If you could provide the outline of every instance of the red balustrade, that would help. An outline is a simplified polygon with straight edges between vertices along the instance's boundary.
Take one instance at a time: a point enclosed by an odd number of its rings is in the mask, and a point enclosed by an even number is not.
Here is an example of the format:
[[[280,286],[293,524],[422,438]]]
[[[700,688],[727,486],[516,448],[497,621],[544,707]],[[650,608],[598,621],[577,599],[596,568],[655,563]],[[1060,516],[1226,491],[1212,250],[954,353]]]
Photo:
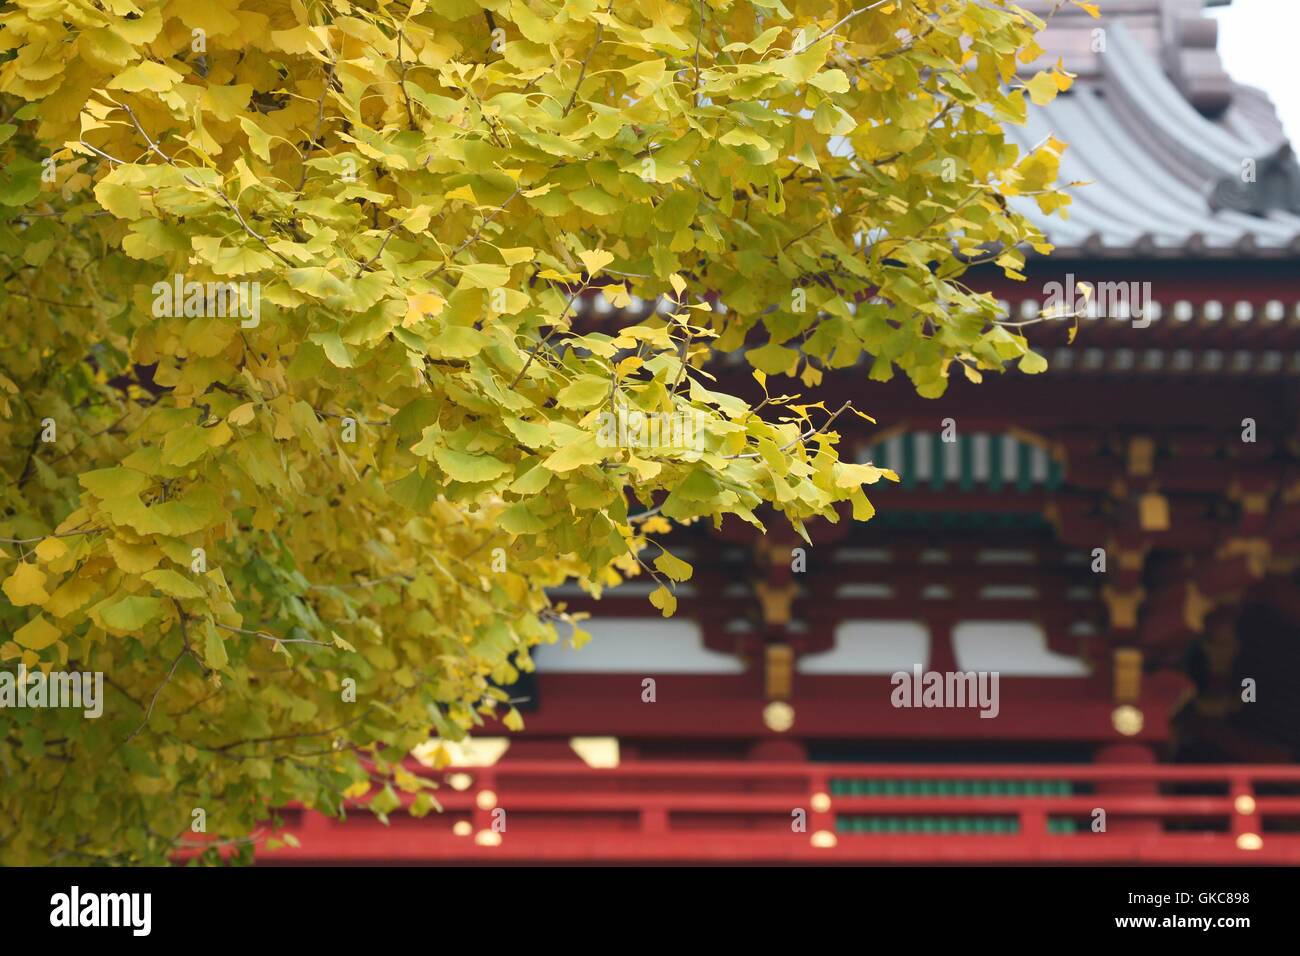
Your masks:
[[[304,809],[286,809],[287,828],[300,845],[258,854],[262,863],[425,863],[470,864],[541,862],[604,863],[887,863],[1300,864],[1300,768],[1284,766],[1200,765],[958,765],[725,762],[629,762],[611,769],[593,769],[575,762],[507,759],[495,767],[448,768],[436,796],[443,809],[418,819],[398,808],[386,826],[356,802],[343,822]],[[853,819],[908,821],[906,832],[857,832]],[[1002,832],[943,832],[948,822],[1006,821]],[[931,793],[833,793],[861,788],[868,779],[877,792],[923,781]],[[1093,832],[1096,809],[1105,810],[1106,832]],[[1074,821],[1074,832],[1063,832],[1059,821]],[[412,763],[413,772],[434,774]]]

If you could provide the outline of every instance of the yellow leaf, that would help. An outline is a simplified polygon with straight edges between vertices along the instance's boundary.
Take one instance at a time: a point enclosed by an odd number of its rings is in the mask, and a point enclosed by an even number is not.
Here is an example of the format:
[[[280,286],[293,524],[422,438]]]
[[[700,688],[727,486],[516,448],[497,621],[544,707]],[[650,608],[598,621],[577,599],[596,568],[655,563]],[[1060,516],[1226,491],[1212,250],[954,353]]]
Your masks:
[[[97,591],[96,585],[93,581],[77,576],[70,576],[53,592],[50,598],[43,606],[44,610],[56,617],[62,618],[80,609]]]
[[[446,304],[446,299],[435,293],[427,292],[407,296],[407,311],[402,323],[403,327],[410,327],[418,323],[428,316],[436,316],[441,314]]]
[[[35,553],[40,560],[45,563],[55,560],[67,554],[68,549],[62,540],[54,537],[48,537],[40,542],[35,549]]]
[[[674,614],[677,606],[677,599],[666,587],[661,585],[649,595],[650,603],[661,610],[663,617],[669,617]]]
[[[515,248],[500,248],[498,251],[506,265],[513,265],[524,262],[528,262],[532,260],[535,254],[535,250],[531,247],[524,246]]]
[[[60,630],[48,622],[44,616],[38,614],[35,618],[14,632],[14,639],[20,646],[37,651],[41,650],[58,640],[61,635]]]
[[[1025,84],[1034,105],[1043,106],[1051,102],[1055,97],[1058,90],[1058,85],[1052,75],[1042,70]]]
[[[155,91],[160,93],[169,90],[182,80],[181,75],[163,64],[151,61],[145,61],[121,71],[108,85],[108,89],[118,89],[130,92]]]
[[[892,470],[880,468],[870,464],[860,464],[841,462],[835,465],[835,483],[836,487],[848,489],[856,488],[864,484],[874,484],[882,478],[898,481],[898,477]]]
[[[160,549],[149,543],[132,543],[117,539],[110,539],[107,543],[107,548],[120,569],[129,574],[142,574],[156,567],[163,555]]]
[[[350,785],[343,790],[343,796],[348,799],[357,799],[368,793],[371,787],[370,781],[362,780]]]
[[[583,437],[559,449],[542,462],[543,466],[553,472],[564,473],[585,465],[594,464],[604,459],[604,452],[597,446],[596,437],[594,434]]]
[[[655,568],[675,581],[687,581],[691,576],[694,570],[690,564],[677,558],[665,550],[654,561]]]
[[[169,569],[159,569],[145,573],[142,577],[156,588],[169,596],[181,599],[189,599],[200,598],[204,596],[204,591],[193,582],[177,572]]]
[[[6,579],[1,587],[6,595],[15,606],[23,606],[43,603],[50,598],[45,588],[46,574],[33,564],[20,563],[13,573]]]
[[[593,251],[583,251],[578,254],[590,277],[596,276],[602,268],[614,260],[613,254],[603,250],[595,250]]]

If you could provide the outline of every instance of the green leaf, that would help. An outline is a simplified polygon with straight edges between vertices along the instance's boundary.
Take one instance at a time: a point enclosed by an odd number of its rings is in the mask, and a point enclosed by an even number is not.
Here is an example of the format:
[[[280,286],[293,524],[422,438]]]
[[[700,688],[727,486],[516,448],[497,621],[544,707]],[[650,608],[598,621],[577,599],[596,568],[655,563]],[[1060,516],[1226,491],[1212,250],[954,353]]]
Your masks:
[[[551,454],[541,465],[555,473],[565,473],[585,465],[596,464],[604,459],[605,453],[597,444],[596,435],[590,434],[582,437]]]
[[[196,425],[187,425],[173,431],[164,438],[162,460],[165,464],[176,467],[183,467],[196,461],[209,450],[208,439],[208,431]]]
[[[610,396],[611,380],[592,375],[583,375],[557,393],[557,403],[564,408],[587,409],[599,404]]]
[[[25,157],[18,157],[5,165],[0,171],[0,204],[11,206],[23,206],[40,194],[41,176],[41,166]]]
[[[128,632],[139,632],[162,616],[163,605],[160,599],[146,596],[127,596],[100,608],[99,615],[105,625],[119,631]]]
[[[168,595],[180,599],[188,599],[201,598],[205,596],[205,592],[194,583],[175,571],[168,569],[157,569],[144,574],[142,578]]]
[[[140,494],[151,484],[149,476],[132,469],[121,467],[111,467],[83,473],[79,478],[81,485],[97,497],[107,499]]]
[[[206,629],[204,641],[204,659],[207,666],[214,669],[221,670],[225,669],[229,662],[223,638],[215,626],[209,625]]]
[[[493,457],[466,453],[439,446],[434,449],[434,458],[440,468],[452,479],[461,482],[474,483],[492,481],[507,473],[511,469],[505,463]]]
[[[1031,351],[1025,353],[1021,359],[1018,366],[1021,371],[1027,374],[1037,374],[1046,371],[1048,367],[1047,359],[1037,353]]]

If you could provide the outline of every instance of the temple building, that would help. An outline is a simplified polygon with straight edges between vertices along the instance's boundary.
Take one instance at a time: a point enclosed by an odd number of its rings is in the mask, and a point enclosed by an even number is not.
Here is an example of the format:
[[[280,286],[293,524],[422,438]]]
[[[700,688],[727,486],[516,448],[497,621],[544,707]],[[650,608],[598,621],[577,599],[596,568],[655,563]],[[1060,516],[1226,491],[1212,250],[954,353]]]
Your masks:
[[[1075,86],[1009,133],[1027,150],[1051,134],[1068,144],[1061,179],[1080,182],[1067,219],[1044,217],[1030,204],[1058,251],[1029,260],[1026,283],[974,272],[970,282],[1002,299],[1008,319],[1036,319],[1053,292],[1094,288],[1072,345],[1067,321],[1045,321],[1025,331],[1052,366],[1042,375],[986,375],[979,385],[955,379],[940,400],[918,398],[907,381],[867,382],[865,367],[829,372],[817,396],[833,409],[849,398],[881,423],[839,420],[846,450],[900,474],[899,484],[871,488],[875,519],[813,526],[811,548],[775,519],[765,537],[736,521],[716,531],[703,522],[673,532],[674,551],[696,566],[673,618],[662,619],[637,580],[594,601],[575,587],[555,597],[593,615],[588,646],[539,648],[536,672],[515,686],[527,726],[458,748],[458,766],[437,773],[444,812],[417,819],[396,812],[387,826],[360,810],[341,822],[307,811],[288,812],[301,847],[265,855],[265,862],[588,863],[1300,863],[1300,328],[1300,168],[1265,93],[1232,82],[1216,54],[1217,25],[1198,0],[1105,0],[1100,21],[1069,5],[1051,20],[1038,70],[1062,57]],[[750,370],[743,360],[711,367],[725,388],[745,394]],[[590,308],[611,320],[632,319],[597,299]]]

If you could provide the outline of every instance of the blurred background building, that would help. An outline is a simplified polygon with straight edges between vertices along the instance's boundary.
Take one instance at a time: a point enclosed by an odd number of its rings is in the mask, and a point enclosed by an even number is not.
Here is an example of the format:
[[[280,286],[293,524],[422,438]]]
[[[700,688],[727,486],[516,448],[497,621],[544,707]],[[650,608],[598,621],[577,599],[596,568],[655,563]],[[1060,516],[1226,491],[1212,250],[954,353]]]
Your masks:
[[[1052,361],[1047,374],[988,376],[977,386],[956,376],[942,400],[918,399],[907,382],[867,383],[864,367],[829,373],[818,396],[832,409],[850,398],[881,422],[836,421],[858,459],[897,470],[900,485],[874,488],[875,519],[815,527],[811,548],[774,519],[765,538],[740,525],[677,531],[674,550],[697,568],[673,619],[663,620],[635,581],[595,602],[575,588],[555,597],[593,615],[589,646],[540,648],[536,671],[511,689],[526,717],[526,730],[455,749],[459,766],[437,773],[444,812],[417,819],[395,812],[388,827],[361,811],[344,822],[291,810],[300,847],[265,856],[267,862],[1299,863],[1300,856],[1300,448],[1300,170],[1265,93],[1233,82],[1216,55],[1216,26],[1199,0],[1104,0],[1101,21],[1071,6],[1056,14],[1031,73],[1063,57],[1076,85],[1011,135],[1027,150],[1051,135],[1069,143],[1061,178],[1082,181],[1067,218],[1043,221],[1058,252],[1030,262],[1027,283],[978,272],[971,283],[995,291],[1012,321],[1037,318],[1054,284],[1090,283],[1096,290],[1071,346],[1068,321],[1043,322],[1028,334]],[[894,707],[892,673],[997,672],[997,717],[980,717],[980,707]],[[734,393],[754,391],[744,360],[712,369]],[[626,318],[598,297],[589,308],[611,321]]]

